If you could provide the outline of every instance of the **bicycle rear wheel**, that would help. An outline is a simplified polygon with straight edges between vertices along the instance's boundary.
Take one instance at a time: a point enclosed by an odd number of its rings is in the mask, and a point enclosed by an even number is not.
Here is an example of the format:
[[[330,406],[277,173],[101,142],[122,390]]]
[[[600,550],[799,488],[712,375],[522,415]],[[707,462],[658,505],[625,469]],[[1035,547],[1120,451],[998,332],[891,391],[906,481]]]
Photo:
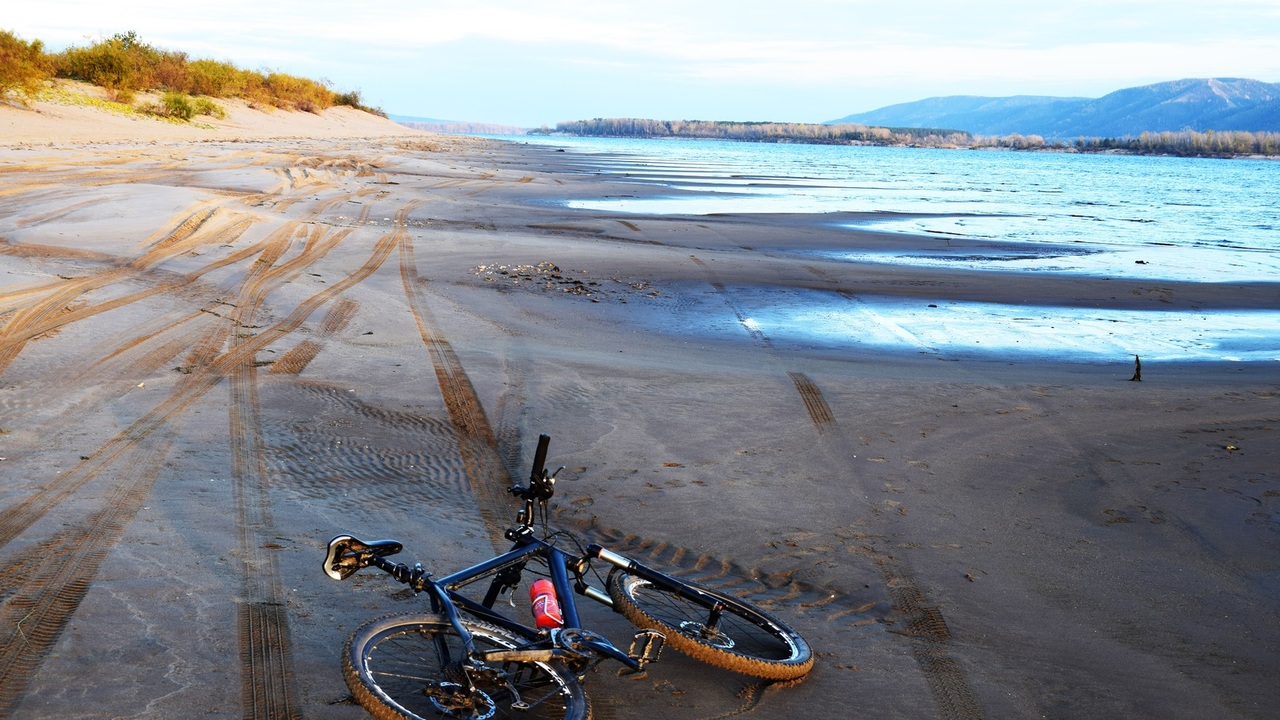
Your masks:
[[[776,680],[790,680],[804,676],[813,666],[813,657],[808,644],[790,627],[746,602],[684,581],[678,581],[681,585],[696,589],[702,596],[669,590],[641,577],[623,572],[614,572],[610,578],[609,593],[619,611],[637,627],[657,630],[665,634],[667,644],[692,657],[716,666],[757,677]]]
[[[461,663],[466,658],[462,640],[445,616],[413,613],[387,616],[364,624],[353,633],[343,658],[343,672],[348,685],[357,701],[377,720],[423,720],[445,718],[464,720],[497,720],[514,717],[531,720],[586,720],[590,715],[589,703],[577,678],[559,663],[496,662],[489,671],[468,673],[477,690],[470,693]],[[478,650],[516,647],[519,642],[501,629],[472,620],[463,620]]]

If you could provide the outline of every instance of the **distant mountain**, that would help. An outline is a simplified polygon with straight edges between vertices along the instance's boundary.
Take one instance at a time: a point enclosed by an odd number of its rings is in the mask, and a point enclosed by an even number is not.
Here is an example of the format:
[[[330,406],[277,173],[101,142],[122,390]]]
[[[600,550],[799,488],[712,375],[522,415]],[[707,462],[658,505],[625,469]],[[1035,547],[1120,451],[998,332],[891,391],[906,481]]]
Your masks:
[[[1120,90],[1097,99],[1038,96],[988,97],[966,96],[935,97],[848,116],[827,124],[851,123],[899,127],[951,127],[979,135],[1037,134],[1049,139],[1134,136],[1147,131],[1232,130],[1280,132],[1280,83],[1267,83],[1249,79],[1219,78],[1215,79],[1186,79]]]

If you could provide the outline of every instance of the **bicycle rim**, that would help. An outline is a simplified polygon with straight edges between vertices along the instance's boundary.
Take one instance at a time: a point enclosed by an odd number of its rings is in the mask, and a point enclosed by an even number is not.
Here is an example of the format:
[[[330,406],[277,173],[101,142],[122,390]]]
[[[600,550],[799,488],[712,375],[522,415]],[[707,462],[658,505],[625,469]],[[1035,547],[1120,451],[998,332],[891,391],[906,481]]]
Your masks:
[[[714,665],[753,676],[778,680],[789,680],[803,676],[812,668],[813,660],[809,646],[796,632],[783,623],[746,602],[703,588],[698,589],[718,601],[721,613],[714,618],[711,607],[656,585],[645,579],[623,573],[616,573],[610,585],[610,593],[622,614],[635,625],[663,632],[669,645],[692,657]]]
[[[490,672],[462,672],[461,661],[465,654],[462,641],[446,618],[434,615],[411,614],[386,617],[365,624],[352,635],[344,659],[344,676],[357,701],[378,720],[421,720],[451,718],[462,720],[501,720],[518,717],[524,720],[585,720],[590,714],[587,700],[577,679],[559,663],[494,663]],[[479,650],[514,647],[519,643],[500,629],[470,620],[464,622]],[[468,678],[477,691],[468,690]],[[521,702],[531,706],[521,710]]]

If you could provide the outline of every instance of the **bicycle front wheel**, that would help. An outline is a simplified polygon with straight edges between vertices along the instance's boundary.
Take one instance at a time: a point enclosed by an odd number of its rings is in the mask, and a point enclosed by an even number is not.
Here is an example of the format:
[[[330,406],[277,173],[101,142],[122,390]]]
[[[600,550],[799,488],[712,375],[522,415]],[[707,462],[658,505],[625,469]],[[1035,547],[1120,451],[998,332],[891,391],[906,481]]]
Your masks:
[[[590,715],[588,700],[574,675],[557,662],[518,662],[494,663],[484,670],[462,668],[466,655],[462,640],[445,616],[414,613],[388,616],[368,622],[353,633],[343,659],[344,676],[356,700],[377,720],[422,720],[448,718],[463,720],[498,720],[515,717],[531,720],[586,720]],[[471,619],[462,622],[472,635],[477,650],[517,647],[518,641],[501,629]]]
[[[668,644],[687,655],[713,665],[752,676],[775,680],[790,680],[804,676],[813,666],[813,657],[808,644],[790,627],[746,602],[684,581],[677,582],[698,592],[682,593],[662,587],[646,579],[623,572],[614,572],[611,577],[608,590],[618,610],[637,627],[663,632]]]

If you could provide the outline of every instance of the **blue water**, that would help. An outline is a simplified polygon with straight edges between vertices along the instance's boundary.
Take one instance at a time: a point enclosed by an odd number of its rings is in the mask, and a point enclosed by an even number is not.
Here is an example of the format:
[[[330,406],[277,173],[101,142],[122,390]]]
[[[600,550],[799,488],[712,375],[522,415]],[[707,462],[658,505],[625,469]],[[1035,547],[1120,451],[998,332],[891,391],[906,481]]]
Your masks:
[[[982,239],[993,251],[859,252],[832,253],[835,259],[1009,272],[1073,274],[1211,283],[1276,282],[1276,310],[1203,315],[1169,312],[1124,313],[1097,323],[1066,308],[1041,308],[1053,329],[1041,344],[1011,335],[996,351],[1033,346],[1033,352],[1056,352],[1082,359],[1144,352],[1163,359],[1280,361],[1280,161],[1241,159],[1232,160],[1050,153],[742,143],[715,141],[525,137],[521,141],[550,144],[592,157],[594,169],[620,180],[656,184],[685,192],[654,198],[586,198],[568,203],[575,208],[652,214],[880,212],[912,216],[858,223],[859,230]],[[951,317],[941,326],[936,316],[870,298],[857,311],[864,316],[874,306],[877,318],[897,329],[872,345],[912,344],[910,338],[932,338],[924,346],[942,351],[972,349],[978,336],[1017,326],[1026,309],[950,303]],[[778,317],[779,330],[801,326],[817,337],[838,337],[849,322],[838,309],[814,305]],[[849,342],[868,343],[856,331],[845,329]],[[757,324],[780,309],[763,307]]]

